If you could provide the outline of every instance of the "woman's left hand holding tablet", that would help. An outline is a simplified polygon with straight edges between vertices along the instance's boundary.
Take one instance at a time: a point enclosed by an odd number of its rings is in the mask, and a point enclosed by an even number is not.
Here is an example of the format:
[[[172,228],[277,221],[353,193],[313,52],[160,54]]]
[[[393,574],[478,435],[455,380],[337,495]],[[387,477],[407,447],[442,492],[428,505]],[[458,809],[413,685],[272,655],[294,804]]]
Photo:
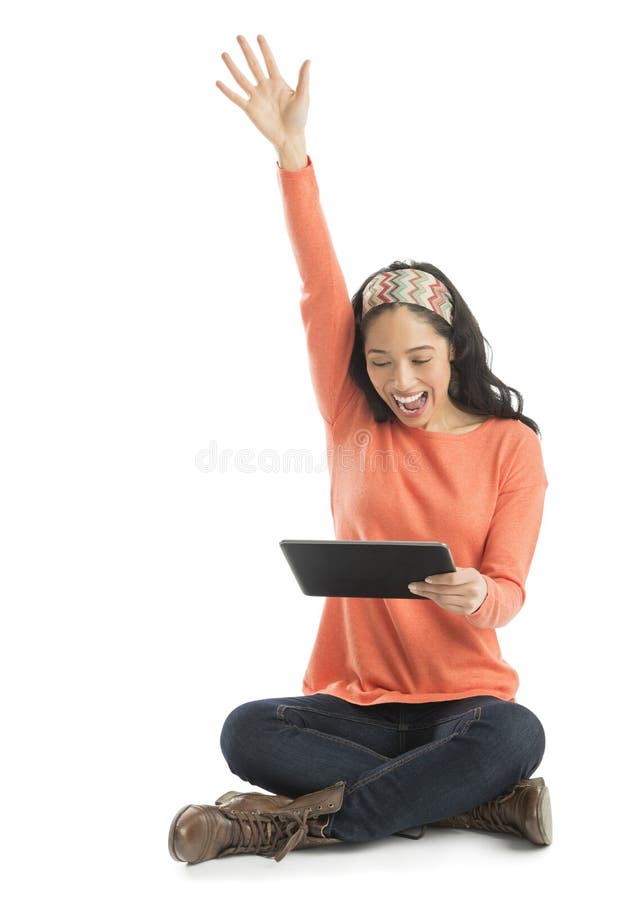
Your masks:
[[[481,606],[487,595],[487,584],[484,578],[475,568],[456,568],[455,572],[438,574],[429,576],[427,581],[412,582],[408,587],[414,593],[432,600],[443,609],[462,615],[468,615],[474,612]]]

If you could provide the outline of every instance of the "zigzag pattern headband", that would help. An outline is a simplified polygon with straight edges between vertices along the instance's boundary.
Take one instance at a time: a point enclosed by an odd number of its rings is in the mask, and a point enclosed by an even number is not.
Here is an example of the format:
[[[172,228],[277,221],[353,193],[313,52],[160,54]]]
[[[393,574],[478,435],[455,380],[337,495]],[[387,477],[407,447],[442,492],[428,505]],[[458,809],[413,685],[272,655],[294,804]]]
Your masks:
[[[430,273],[414,268],[405,268],[378,274],[371,279],[363,290],[363,306],[362,319],[370,310],[383,303],[401,302],[418,304],[441,315],[451,326],[453,309],[451,294],[445,285]]]

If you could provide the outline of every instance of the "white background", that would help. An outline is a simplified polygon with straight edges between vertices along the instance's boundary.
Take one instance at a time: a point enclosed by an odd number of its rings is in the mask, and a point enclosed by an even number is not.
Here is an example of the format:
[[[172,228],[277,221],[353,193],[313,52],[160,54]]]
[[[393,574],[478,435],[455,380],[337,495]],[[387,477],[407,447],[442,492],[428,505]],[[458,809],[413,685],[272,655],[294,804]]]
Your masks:
[[[318,5],[294,2],[109,2],[3,3],[0,21],[1,142],[2,610],[2,878],[11,883],[9,896],[183,898],[237,885],[270,896],[335,887],[369,896],[405,887],[418,895],[520,897],[579,887],[605,894],[617,875],[623,838],[624,450],[619,441],[624,399],[624,102],[625,56],[619,2],[349,2]],[[300,281],[284,225],[273,147],[214,84],[219,78],[244,97],[219,55],[224,51],[252,78],[235,37],[241,32],[259,53],[256,35],[263,32],[292,88],[304,58],[312,59],[307,143],[336,250],[351,294],[368,274],[398,257],[432,261],[454,280],[492,346],[494,373],[524,394],[524,411],[540,424],[548,480],[544,519],[521,614],[498,634],[505,657],[521,675],[518,701],[533,709],[546,726],[547,750],[540,768],[552,794],[555,841],[543,850],[513,837],[451,831],[292,853],[281,863],[249,855],[186,868],[167,855],[167,831],[173,814],[185,803],[211,803],[227,789],[252,789],[229,772],[218,743],[227,712],[248,699],[298,694],[324,600],[301,596],[277,544],[284,537],[333,538],[327,470],[298,473],[284,464],[289,449],[304,448],[317,463],[324,459],[324,431],[312,391],[299,307]],[[224,470],[201,471],[196,455],[213,444]],[[254,471],[239,470],[233,455],[246,449]],[[243,570],[237,550],[244,544],[255,564]]]

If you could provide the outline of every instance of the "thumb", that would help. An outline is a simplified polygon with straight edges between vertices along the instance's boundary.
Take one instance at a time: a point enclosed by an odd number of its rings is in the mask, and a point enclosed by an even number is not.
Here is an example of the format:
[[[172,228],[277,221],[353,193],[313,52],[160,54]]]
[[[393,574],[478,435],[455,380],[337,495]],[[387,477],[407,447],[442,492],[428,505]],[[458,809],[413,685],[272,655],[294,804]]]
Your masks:
[[[296,93],[300,95],[301,94],[307,95],[309,86],[309,67],[311,60],[305,60],[301,66],[299,72],[298,81],[296,89]]]

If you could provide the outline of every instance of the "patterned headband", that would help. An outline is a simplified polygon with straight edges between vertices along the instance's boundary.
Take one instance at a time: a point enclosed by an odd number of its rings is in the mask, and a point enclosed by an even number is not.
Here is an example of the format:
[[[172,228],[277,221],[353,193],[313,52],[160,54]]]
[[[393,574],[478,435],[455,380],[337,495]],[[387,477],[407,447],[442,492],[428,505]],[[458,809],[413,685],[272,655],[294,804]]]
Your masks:
[[[370,310],[383,303],[403,302],[417,304],[438,313],[451,325],[453,308],[451,294],[445,285],[430,273],[414,268],[405,268],[377,274],[368,282],[363,291],[363,306],[362,319]]]

